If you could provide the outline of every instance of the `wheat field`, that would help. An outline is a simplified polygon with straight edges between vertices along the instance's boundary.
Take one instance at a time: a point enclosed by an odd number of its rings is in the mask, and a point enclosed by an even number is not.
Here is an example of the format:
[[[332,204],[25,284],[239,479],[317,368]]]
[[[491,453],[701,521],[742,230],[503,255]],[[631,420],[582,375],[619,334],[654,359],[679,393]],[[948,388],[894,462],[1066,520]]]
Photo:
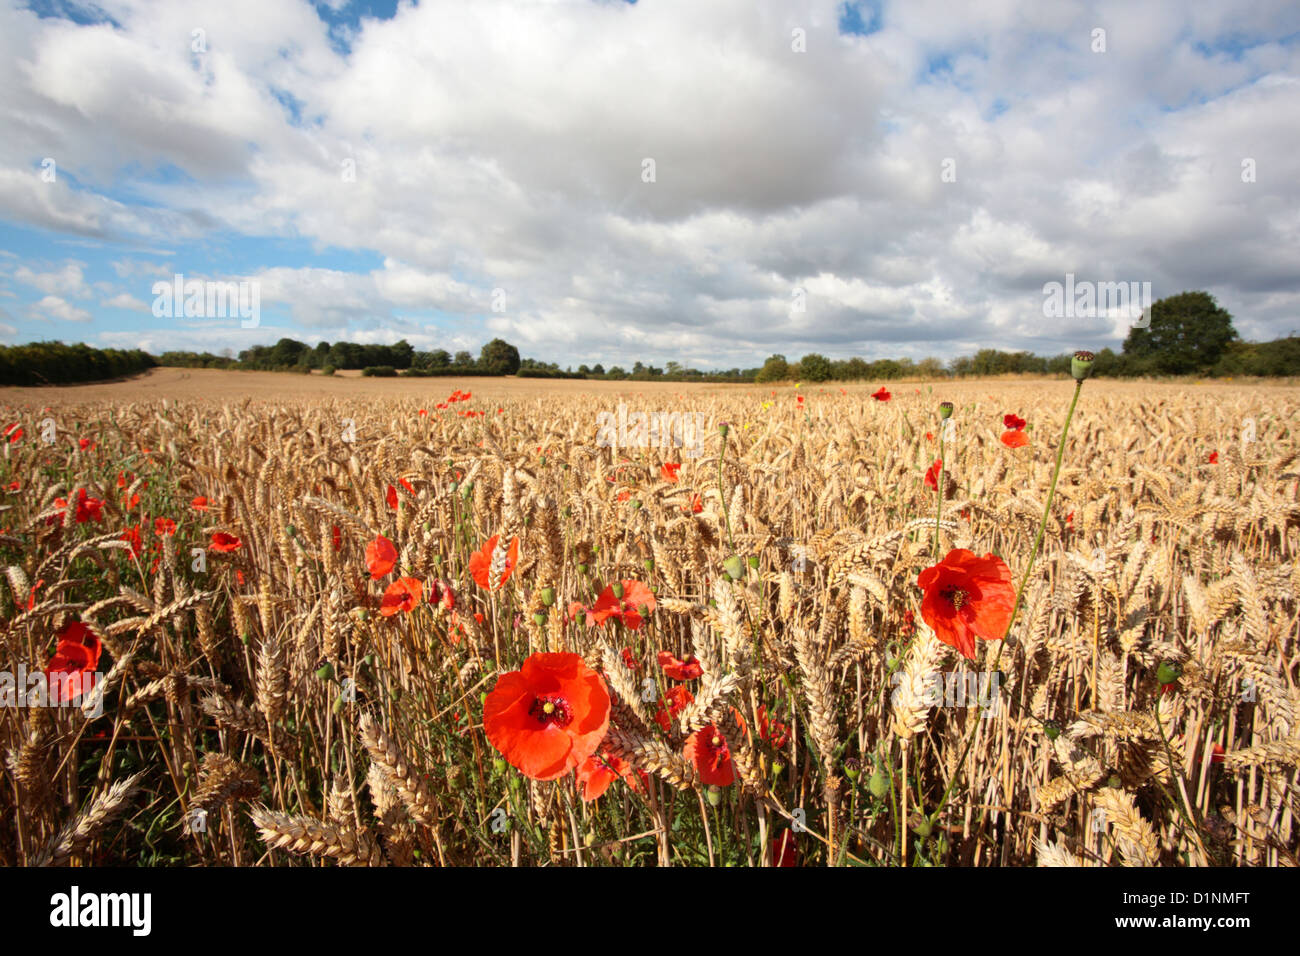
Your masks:
[[[869,866],[1294,866],[1297,830],[1300,393],[1291,386],[1083,383],[1056,471],[1059,440],[1076,387],[1072,380],[890,383],[885,401],[872,386],[726,387],[484,379],[392,381],[160,370],[140,381],[63,389],[2,391],[0,670],[39,673],[81,633],[104,680],[68,705],[0,707],[0,862],[6,865]],[[576,653],[609,690],[608,724],[600,746],[613,778],[595,800],[575,773],[535,780],[508,763],[484,730],[484,698],[534,653]],[[973,661],[942,640],[924,618],[918,575],[954,549],[997,555],[1010,570],[1020,599],[1006,640],[978,640]],[[599,415],[629,410],[699,416],[698,444],[601,442]],[[652,600],[593,621],[602,592],[639,586]],[[396,551],[391,572],[376,576],[368,549],[382,536]],[[1026,419],[1023,448],[1001,442],[1005,414]],[[419,585],[396,614],[383,596],[399,578]],[[490,558],[485,587],[470,569],[475,552]],[[505,542],[518,538],[517,560],[505,565]],[[712,783],[721,760],[732,782]]]

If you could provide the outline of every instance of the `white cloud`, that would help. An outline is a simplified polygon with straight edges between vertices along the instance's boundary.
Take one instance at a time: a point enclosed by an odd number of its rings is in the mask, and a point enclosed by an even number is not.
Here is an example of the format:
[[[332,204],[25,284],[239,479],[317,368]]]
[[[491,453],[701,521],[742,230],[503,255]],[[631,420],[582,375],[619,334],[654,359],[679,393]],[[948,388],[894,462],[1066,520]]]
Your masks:
[[[74,306],[61,297],[53,295],[48,295],[27,308],[30,318],[44,320],[51,318],[69,322],[90,322],[93,318],[90,312],[78,307]]]

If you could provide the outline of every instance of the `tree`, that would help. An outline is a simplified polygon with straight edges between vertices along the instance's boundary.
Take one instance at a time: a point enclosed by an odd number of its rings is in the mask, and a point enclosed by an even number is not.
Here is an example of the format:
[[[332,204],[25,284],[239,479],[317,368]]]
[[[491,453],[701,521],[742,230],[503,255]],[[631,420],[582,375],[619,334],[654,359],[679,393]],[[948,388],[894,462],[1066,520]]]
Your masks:
[[[593,366],[591,370],[592,374],[597,375],[603,376],[605,374],[605,370],[602,364],[598,363]]]
[[[454,365],[458,367],[472,367],[474,364],[474,360],[470,352],[462,350],[456,353],[454,359]]]
[[[756,376],[756,381],[760,383],[775,382],[788,380],[790,376],[789,366],[784,356],[776,353],[768,358]]]
[[[831,377],[832,367],[830,360],[826,357],[817,353],[810,353],[802,358],[799,363],[799,377],[810,382],[822,382],[827,380]]]
[[[492,375],[514,375],[519,371],[521,363],[519,351],[516,347],[499,338],[495,338],[484,346],[481,351],[479,362],[480,367]]]
[[[1157,301],[1150,307],[1149,328],[1132,327],[1123,345],[1123,355],[1133,361],[1138,370],[1167,374],[1189,374],[1208,371],[1220,360],[1229,344],[1238,340],[1230,314],[1219,306],[1211,295],[1202,291],[1186,292]]]

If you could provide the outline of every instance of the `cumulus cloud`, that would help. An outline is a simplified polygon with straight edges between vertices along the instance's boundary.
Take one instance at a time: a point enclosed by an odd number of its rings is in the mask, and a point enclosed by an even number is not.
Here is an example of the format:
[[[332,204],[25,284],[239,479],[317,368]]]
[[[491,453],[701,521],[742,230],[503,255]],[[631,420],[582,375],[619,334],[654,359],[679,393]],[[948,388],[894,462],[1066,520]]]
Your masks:
[[[698,365],[756,365],[766,354],[953,355],[990,345],[1043,352],[1118,344],[1127,328],[1122,315],[1059,319],[1043,314],[1043,286],[1073,273],[1079,282],[1150,281],[1156,297],[1202,287],[1216,294],[1249,339],[1288,334],[1300,301],[1294,250],[1300,237],[1300,165],[1289,118],[1300,113],[1300,9],[1285,0],[1249,4],[995,1],[967,6],[929,0],[883,4],[870,35],[842,34],[838,0],[616,3],[469,0],[400,5],[391,20],[364,19],[339,33],[308,3],[100,0],[109,22],[87,25],[38,16],[10,1],[1,10],[0,217],[12,223],[108,242],[174,247],[177,254],[155,270],[156,252],[111,256],[119,278],[229,275],[211,245],[306,239],[328,261],[242,263],[286,335],[364,340],[403,335],[415,344],[473,348],[499,334],[535,357],[569,363],[679,360]],[[27,285],[76,299],[79,286],[41,287],[53,270],[24,264]],[[207,329],[150,330],[172,348]],[[58,180],[42,180],[42,158],[58,160]]]
[[[61,297],[53,295],[47,295],[29,307],[29,313],[32,318],[39,320],[47,320],[51,318],[69,322],[91,322],[93,317],[87,310],[74,306]]]

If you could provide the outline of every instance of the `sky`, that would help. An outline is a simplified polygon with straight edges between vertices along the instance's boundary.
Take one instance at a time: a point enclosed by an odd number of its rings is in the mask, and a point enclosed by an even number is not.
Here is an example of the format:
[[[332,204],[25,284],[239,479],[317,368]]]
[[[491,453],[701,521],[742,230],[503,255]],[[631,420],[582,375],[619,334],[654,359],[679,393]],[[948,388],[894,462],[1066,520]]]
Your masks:
[[[1300,5],[1292,1],[1038,0],[805,2],[783,0],[222,0],[0,1],[0,344],[55,339],[107,347],[232,351],[283,337],[473,351],[501,336],[529,357],[566,366],[677,362],[699,368],[755,367],[768,356],[953,357],[987,347],[1047,353],[1120,346],[1138,310],[1079,303],[1062,315],[1046,306],[1046,284],[1137,283],[1155,299],[1193,289],[1212,293],[1247,341],[1275,339],[1300,327]],[[252,312],[196,297],[190,309],[164,299],[177,279],[203,291],[236,282]]]

